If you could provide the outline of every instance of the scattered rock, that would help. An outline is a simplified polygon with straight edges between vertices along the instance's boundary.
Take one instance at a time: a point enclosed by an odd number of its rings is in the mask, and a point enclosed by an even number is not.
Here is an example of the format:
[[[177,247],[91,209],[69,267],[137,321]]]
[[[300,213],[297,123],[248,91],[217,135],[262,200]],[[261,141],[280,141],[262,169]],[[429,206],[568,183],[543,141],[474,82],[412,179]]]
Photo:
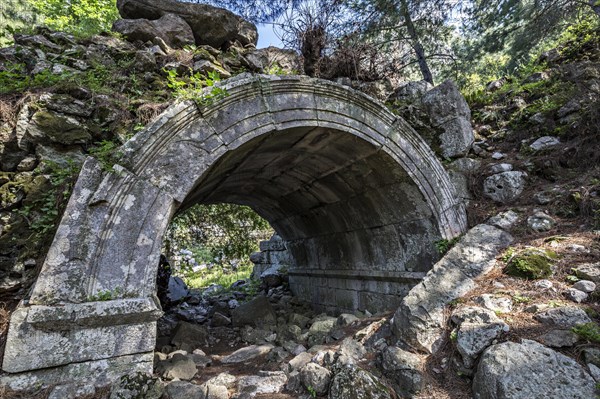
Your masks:
[[[505,313],[509,313],[512,309],[513,303],[511,299],[507,297],[497,297],[490,294],[484,294],[475,298],[475,302],[490,310],[494,312]]]
[[[314,363],[309,363],[301,369],[300,373],[300,377],[303,384],[306,388],[312,387],[317,395],[320,396],[325,394],[328,392],[331,381],[332,374],[329,370]]]
[[[391,399],[392,397],[386,386],[374,375],[354,365],[348,365],[340,368],[335,375],[331,384],[329,395],[329,399],[355,399],[359,398],[380,399]]]
[[[176,346],[189,352],[191,352],[195,349],[206,345],[209,334],[205,327],[183,321],[178,323],[173,337],[171,343]]]
[[[263,327],[273,325],[276,321],[276,315],[272,306],[267,297],[263,296],[260,296],[232,310],[232,321],[234,326],[252,325],[258,327]]]
[[[510,275],[523,278],[531,279],[548,278],[552,273],[552,265],[557,256],[555,252],[538,248],[526,248],[515,253],[508,259],[505,272]]]
[[[19,162],[16,168],[18,173],[19,172],[26,172],[31,171],[36,168],[37,163],[37,159],[33,156],[27,156]]]
[[[215,327],[226,326],[230,325],[232,320],[228,317],[224,315],[219,312],[215,312],[212,317],[211,322],[211,326]]]
[[[544,212],[538,211],[531,216],[527,218],[527,224],[529,228],[537,232],[543,232],[548,231],[552,229],[556,223],[555,220]]]
[[[221,359],[221,363],[239,363],[246,362],[256,357],[269,353],[274,347],[273,345],[268,344],[259,346],[253,345],[239,349],[229,355],[226,356]]]
[[[417,355],[403,350],[394,346],[388,346],[381,354],[381,368],[384,374],[394,382],[394,388],[400,397],[410,397],[420,391],[423,386],[423,367],[421,358]]]
[[[512,399],[547,398],[559,398],[588,399],[595,396],[595,383],[592,377],[574,360],[560,353],[546,347],[534,341],[523,340],[522,343],[506,342],[488,348],[481,357],[473,383],[473,393],[475,399],[493,398]]]
[[[165,393],[168,399],[181,399],[185,398],[194,399],[205,399],[207,394],[206,390],[204,387],[185,381],[173,381],[166,386]]]
[[[535,288],[541,290],[548,290],[552,288],[553,287],[553,283],[549,280],[544,279],[535,282],[534,285]]]
[[[345,363],[354,363],[359,361],[364,358],[367,353],[366,348],[360,343],[349,337],[343,340],[336,354],[341,358],[346,358]]]
[[[563,347],[570,347],[574,345],[578,341],[579,337],[575,333],[569,330],[556,329],[558,330],[552,330],[546,333],[539,337],[539,341],[545,345],[552,347],[558,348]]]
[[[224,386],[227,388],[232,388],[235,386],[236,378],[232,375],[226,372],[224,372],[208,380],[207,383],[208,384],[220,386]]]
[[[301,369],[311,361],[313,355],[307,352],[302,352],[296,356],[288,362],[288,367],[290,371],[298,370],[299,371]]]
[[[578,266],[575,270],[577,277],[595,282],[596,284],[600,284],[600,262],[596,263],[588,263]]]
[[[190,380],[197,374],[197,367],[191,356],[177,353],[169,359],[159,362],[156,368],[157,373],[161,375],[163,378],[171,380],[175,379],[184,380]]]
[[[148,399],[159,399],[162,397],[165,390],[162,382],[160,379],[154,378],[151,375],[143,373],[137,373],[135,374],[122,376],[117,383],[114,383],[111,388],[109,399],[137,399],[141,398]]]
[[[593,281],[585,280],[580,280],[573,285],[573,288],[582,291],[586,293],[590,293],[595,291],[596,287],[596,285]]]
[[[186,298],[189,294],[189,290],[186,285],[184,281],[179,277],[171,276],[169,279],[167,293],[166,292],[167,300],[171,303],[176,303]]]
[[[348,326],[359,320],[356,316],[352,314],[342,313],[337,319],[337,325],[340,326]]]
[[[531,75],[525,79],[524,83],[533,83],[548,80],[550,79],[550,75],[546,72],[544,71],[540,71],[542,72],[536,72]]]
[[[542,151],[550,149],[556,146],[561,144],[560,140],[558,138],[551,136],[543,136],[534,141],[529,147],[533,150],[536,151]]]
[[[486,90],[492,92],[494,92],[500,89],[506,83],[506,79],[502,78],[504,79],[500,79],[489,82],[486,86]]]
[[[483,186],[484,195],[494,201],[501,203],[508,203],[513,201],[520,196],[524,189],[527,175],[525,172],[517,171],[510,171],[508,172],[504,172],[487,177],[484,181]]]
[[[240,393],[240,397],[253,397],[259,394],[280,393],[286,385],[287,378],[284,372],[272,372],[260,371],[258,376],[244,376],[239,379],[237,384],[238,392]]]
[[[583,324],[591,322],[591,320],[585,312],[581,308],[574,306],[566,306],[562,307],[547,310],[541,313],[536,314],[534,318],[541,323],[565,329],[569,329],[579,324]]]
[[[500,163],[502,164],[498,164],[492,165],[489,169],[489,170],[491,174],[495,174],[512,171],[514,169],[513,168],[512,164],[506,163]]]
[[[519,219],[519,217],[517,213],[511,210],[508,211],[499,213],[499,214],[490,218],[487,222],[488,225],[494,226],[504,230],[510,230],[515,224]]]
[[[457,309],[452,315],[451,319],[458,326],[456,332],[456,345],[459,352],[461,354],[464,365],[467,369],[472,368],[479,354],[492,344],[497,337],[504,332],[509,331],[509,326],[492,311],[477,307],[468,306]]]
[[[535,202],[540,205],[545,205],[549,204],[552,200],[552,197],[546,192],[537,192],[539,193],[535,193],[533,197]]]
[[[585,302],[584,301],[588,299],[588,294],[584,292],[574,288],[569,288],[566,293],[567,298],[577,303]]]

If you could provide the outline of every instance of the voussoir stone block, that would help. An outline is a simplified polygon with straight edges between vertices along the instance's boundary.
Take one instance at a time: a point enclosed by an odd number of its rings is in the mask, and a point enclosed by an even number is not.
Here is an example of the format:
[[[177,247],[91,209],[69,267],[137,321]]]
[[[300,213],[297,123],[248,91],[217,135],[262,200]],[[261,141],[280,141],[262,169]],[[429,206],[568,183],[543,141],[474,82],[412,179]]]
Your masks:
[[[511,235],[493,226],[482,224],[470,229],[451,250],[438,262],[434,266],[421,282],[414,287],[403,299],[401,305],[395,313],[393,328],[397,336],[416,349],[431,353],[437,350],[442,338],[442,332],[445,326],[444,308],[453,300],[462,296],[475,287],[474,279],[486,274],[494,266],[496,255],[513,241]]]

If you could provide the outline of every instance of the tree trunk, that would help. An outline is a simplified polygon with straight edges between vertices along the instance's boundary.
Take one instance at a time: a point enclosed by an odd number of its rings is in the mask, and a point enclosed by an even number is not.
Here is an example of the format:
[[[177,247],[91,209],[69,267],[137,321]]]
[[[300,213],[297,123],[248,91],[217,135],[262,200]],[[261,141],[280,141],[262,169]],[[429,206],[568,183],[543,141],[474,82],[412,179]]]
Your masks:
[[[420,70],[423,76],[423,79],[433,85],[433,76],[427,62],[424,49],[414,26],[410,13],[408,5],[406,0],[400,0],[401,14],[404,18],[405,25],[411,40],[411,45],[416,55]]]

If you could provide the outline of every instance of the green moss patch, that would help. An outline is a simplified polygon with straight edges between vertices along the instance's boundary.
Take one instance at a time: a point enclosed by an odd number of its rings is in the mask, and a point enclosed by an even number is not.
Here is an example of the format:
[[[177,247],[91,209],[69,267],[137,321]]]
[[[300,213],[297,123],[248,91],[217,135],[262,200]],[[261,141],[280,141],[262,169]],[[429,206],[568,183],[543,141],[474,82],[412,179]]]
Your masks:
[[[535,279],[546,278],[552,275],[552,266],[554,262],[558,257],[556,253],[552,251],[536,248],[527,248],[516,252],[509,251],[505,260],[507,265],[504,273],[514,276],[529,279]]]

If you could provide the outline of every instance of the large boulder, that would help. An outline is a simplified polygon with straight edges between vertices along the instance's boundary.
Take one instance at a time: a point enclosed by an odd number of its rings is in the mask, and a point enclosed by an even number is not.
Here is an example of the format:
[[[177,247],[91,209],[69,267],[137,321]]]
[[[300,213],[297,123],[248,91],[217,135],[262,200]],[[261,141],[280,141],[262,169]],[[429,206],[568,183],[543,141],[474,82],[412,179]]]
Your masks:
[[[495,174],[486,178],[483,184],[483,190],[484,196],[496,202],[503,203],[508,203],[517,199],[523,191],[525,187],[527,174],[525,172],[517,171],[507,171],[501,173]]]
[[[468,104],[453,81],[447,80],[424,94],[421,101],[434,127],[439,128],[444,132],[439,136],[441,155],[446,158],[457,157],[466,154],[474,140],[474,135],[471,123],[471,113]]]
[[[174,48],[181,48],[195,43],[195,39],[192,30],[185,20],[178,16],[173,14],[166,14],[156,20],[140,19],[121,19],[114,22],[112,30],[121,34],[131,41],[140,40],[144,42],[149,41],[153,41],[156,36],[163,39],[166,44]]]
[[[484,275],[493,268],[496,256],[513,241],[511,235],[493,226],[482,224],[473,228],[440,260],[434,266],[420,283],[416,285],[402,301],[394,316],[393,330],[396,335],[417,350],[424,351],[431,353],[436,351],[441,343],[445,325],[445,309],[450,302],[464,295],[476,286],[475,279]]]
[[[141,19],[156,20],[168,14],[174,14],[182,18],[191,28],[197,45],[205,44],[217,48],[227,48],[231,42],[239,41],[242,45],[255,45],[258,38],[256,26],[231,12],[227,10],[204,4],[199,4],[180,2],[173,0],[117,0],[117,6],[121,16],[125,19]]]
[[[488,348],[481,357],[473,385],[474,399],[515,399],[556,398],[587,399],[595,397],[595,381],[576,361],[562,354],[533,341],[523,339],[522,343],[506,342]]]

